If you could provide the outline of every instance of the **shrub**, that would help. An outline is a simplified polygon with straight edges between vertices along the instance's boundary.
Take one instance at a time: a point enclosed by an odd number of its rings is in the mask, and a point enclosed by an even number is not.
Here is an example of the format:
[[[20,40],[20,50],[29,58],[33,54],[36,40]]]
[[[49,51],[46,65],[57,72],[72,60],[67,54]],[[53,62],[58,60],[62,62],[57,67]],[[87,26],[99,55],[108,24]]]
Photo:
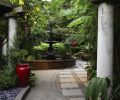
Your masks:
[[[64,43],[57,43],[53,44],[53,46],[56,51],[56,54],[57,52],[60,56],[60,54],[64,54],[66,51],[66,49]]]
[[[15,74],[16,73],[11,72],[7,70],[3,71],[0,73],[0,88],[1,90],[6,89],[13,87],[15,87],[17,82],[17,78]]]
[[[41,44],[37,46],[34,46],[33,49],[36,50],[43,51],[48,49],[49,45],[46,43],[42,43],[41,41]]]

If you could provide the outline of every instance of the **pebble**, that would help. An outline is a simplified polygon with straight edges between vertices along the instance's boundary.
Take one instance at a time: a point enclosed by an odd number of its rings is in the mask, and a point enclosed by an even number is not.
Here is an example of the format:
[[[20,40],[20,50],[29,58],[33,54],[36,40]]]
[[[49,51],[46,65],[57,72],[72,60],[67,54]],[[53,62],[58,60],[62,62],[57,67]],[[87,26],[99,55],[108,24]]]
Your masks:
[[[11,88],[13,89],[5,90],[0,90],[0,100],[14,100],[18,93],[20,92],[21,88]]]

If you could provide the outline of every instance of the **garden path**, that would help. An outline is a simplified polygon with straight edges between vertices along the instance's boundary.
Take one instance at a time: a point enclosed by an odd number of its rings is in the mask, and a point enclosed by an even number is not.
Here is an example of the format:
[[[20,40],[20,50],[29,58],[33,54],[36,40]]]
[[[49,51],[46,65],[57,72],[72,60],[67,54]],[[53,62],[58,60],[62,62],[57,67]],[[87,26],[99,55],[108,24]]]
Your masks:
[[[33,87],[32,88],[30,92],[26,98],[26,100],[85,100],[84,96],[85,88],[87,85],[87,73],[84,68],[85,67],[87,63],[82,61],[77,61],[76,64],[77,65],[72,67],[72,68],[52,70],[38,70],[33,72],[37,75],[37,80],[35,86]]]

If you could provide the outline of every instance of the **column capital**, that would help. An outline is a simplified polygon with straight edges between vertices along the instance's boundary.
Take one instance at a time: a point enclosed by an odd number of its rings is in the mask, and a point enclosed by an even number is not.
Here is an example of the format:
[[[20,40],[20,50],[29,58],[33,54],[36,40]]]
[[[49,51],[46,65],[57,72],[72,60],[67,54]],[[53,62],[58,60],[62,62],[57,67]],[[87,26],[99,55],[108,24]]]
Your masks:
[[[99,4],[104,2],[113,4],[117,5],[115,4],[120,4],[120,0],[91,0],[89,1],[95,4]]]
[[[26,8],[22,6],[18,7],[13,8],[13,10],[12,11],[5,14],[4,16],[7,17],[14,17],[18,14],[22,14],[26,12]]]

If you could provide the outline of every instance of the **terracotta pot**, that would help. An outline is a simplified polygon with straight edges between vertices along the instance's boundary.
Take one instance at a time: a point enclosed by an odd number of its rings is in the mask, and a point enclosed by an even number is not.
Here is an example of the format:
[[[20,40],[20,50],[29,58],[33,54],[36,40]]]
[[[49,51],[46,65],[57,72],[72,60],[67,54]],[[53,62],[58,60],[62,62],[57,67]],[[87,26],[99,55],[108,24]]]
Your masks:
[[[16,73],[18,77],[18,85],[22,87],[26,87],[28,84],[30,72],[30,69],[29,64],[18,64],[16,67]]]

